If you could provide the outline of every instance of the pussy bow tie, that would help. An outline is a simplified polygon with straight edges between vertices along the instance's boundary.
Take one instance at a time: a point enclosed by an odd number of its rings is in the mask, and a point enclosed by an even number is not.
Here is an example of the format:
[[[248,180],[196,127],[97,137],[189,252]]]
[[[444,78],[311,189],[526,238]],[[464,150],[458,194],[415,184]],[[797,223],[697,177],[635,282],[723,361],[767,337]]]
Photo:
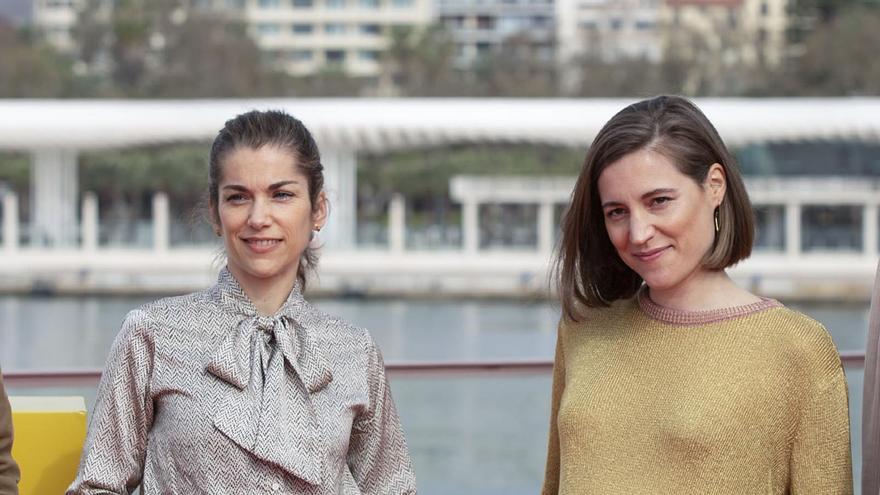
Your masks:
[[[206,370],[238,389],[226,394],[214,417],[214,425],[225,435],[241,447],[259,458],[277,465],[299,478],[312,484],[320,484],[329,443],[320,427],[313,396],[331,382],[332,375],[320,349],[305,326],[297,324],[284,309],[274,316],[251,315],[240,321],[236,328],[228,333],[207,364]]]

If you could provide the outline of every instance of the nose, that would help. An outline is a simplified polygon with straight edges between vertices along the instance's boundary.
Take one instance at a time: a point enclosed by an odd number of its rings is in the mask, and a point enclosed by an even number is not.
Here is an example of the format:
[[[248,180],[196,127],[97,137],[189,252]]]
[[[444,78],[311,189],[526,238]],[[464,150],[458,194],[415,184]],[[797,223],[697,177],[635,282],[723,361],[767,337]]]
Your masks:
[[[269,225],[271,221],[271,216],[269,210],[269,205],[264,201],[258,198],[253,201],[248,218],[248,226],[254,229],[261,229]]]
[[[638,245],[642,245],[648,242],[653,236],[655,232],[653,224],[648,216],[643,213],[641,214],[631,213],[629,225],[629,229],[630,243]]]

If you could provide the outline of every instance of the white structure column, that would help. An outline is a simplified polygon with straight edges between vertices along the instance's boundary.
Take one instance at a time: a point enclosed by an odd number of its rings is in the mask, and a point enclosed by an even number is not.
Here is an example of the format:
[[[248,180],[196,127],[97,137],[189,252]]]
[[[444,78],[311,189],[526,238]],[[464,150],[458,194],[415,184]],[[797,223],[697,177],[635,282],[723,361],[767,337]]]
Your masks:
[[[864,205],[863,216],[863,226],[862,230],[863,236],[862,242],[863,248],[863,254],[870,257],[875,257],[878,253],[878,204],[874,203],[869,203]]]
[[[405,219],[405,200],[402,194],[396,193],[392,195],[389,205],[389,249],[395,253],[402,253],[405,249],[406,234]]]
[[[34,152],[31,170],[31,243],[35,245],[68,246],[75,244],[77,232],[77,220],[76,216],[78,187],[77,160],[75,151],[56,149],[42,149]]]
[[[356,233],[356,169],[357,165],[355,152],[349,149],[341,148],[330,148],[322,150],[322,162],[324,166],[324,175],[325,181],[324,188],[330,203],[330,214],[326,225],[321,234],[325,246],[332,249],[343,250],[354,248]]]
[[[18,198],[16,193],[10,190],[3,192],[2,200],[3,206],[3,251],[8,254],[17,250],[18,246],[19,234],[18,229],[19,225],[18,208]]]
[[[92,252],[97,249],[98,241],[98,226],[99,222],[98,209],[98,199],[95,193],[88,192],[83,195],[81,210],[81,241],[82,247],[85,251]]]
[[[168,196],[162,192],[158,192],[153,195],[152,204],[153,251],[167,251],[169,246],[169,231],[170,229]]]
[[[790,202],[785,204],[785,255],[797,257],[801,254],[801,207],[800,203]]]
[[[471,200],[465,200],[462,206],[462,219],[463,243],[464,251],[469,254],[476,254],[479,249],[479,203]]]
[[[541,253],[547,254],[552,253],[554,241],[554,203],[550,202],[540,202],[538,212],[538,247]]]

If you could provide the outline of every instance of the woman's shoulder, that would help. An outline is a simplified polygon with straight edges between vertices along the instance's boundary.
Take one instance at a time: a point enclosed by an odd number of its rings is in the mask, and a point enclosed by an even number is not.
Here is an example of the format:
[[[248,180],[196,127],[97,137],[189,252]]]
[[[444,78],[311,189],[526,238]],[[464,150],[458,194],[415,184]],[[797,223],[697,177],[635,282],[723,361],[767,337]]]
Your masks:
[[[345,344],[370,347],[374,345],[370,332],[365,328],[352,323],[338,316],[327,313],[314,306],[309,303],[309,324],[316,330],[319,337],[325,340],[339,344]]]
[[[200,291],[184,295],[164,297],[144,304],[128,312],[123,320],[121,334],[132,333],[141,334],[145,333],[153,335],[165,328],[172,328],[180,326],[180,323],[193,320],[194,316],[201,315],[209,318],[218,314],[216,306],[212,303],[207,291]]]
[[[839,353],[830,333],[823,324],[811,317],[793,309],[781,305],[756,315],[755,322],[761,334],[766,335],[777,350],[777,354],[789,361],[799,364],[799,368],[803,371],[811,369],[824,374],[835,374],[841,371],[841,362]]]

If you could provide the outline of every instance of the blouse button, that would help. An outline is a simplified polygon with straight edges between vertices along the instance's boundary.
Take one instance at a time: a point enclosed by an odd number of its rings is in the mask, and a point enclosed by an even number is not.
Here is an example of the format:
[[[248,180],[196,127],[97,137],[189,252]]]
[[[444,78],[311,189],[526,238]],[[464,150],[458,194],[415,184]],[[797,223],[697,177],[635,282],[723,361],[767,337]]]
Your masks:
[[[281,487],[279,483],[274,483],[271,485],[271,489],[276,492],[280,490]]]

